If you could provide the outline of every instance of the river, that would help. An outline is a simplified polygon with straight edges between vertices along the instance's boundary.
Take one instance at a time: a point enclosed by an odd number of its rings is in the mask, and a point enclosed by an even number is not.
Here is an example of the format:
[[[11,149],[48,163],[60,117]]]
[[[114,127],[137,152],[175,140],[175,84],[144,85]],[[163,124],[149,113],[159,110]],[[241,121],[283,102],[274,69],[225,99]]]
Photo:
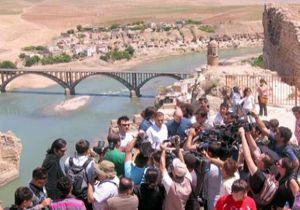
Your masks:
[[[67,140],[69,148],[66,155],[70,155],[74,153],[75,142],[82,138],[86,139],[93,143],[98,139],[102,139],[106,136],[111,119],[115,119],[124,114],[132,117],[134,113],[138,113],[149,105],[153,105],[155,95],[159,87],[173,83],[175,80],[164,77],[154,79],[147,83],[141,90],[143,97],[139,98],[129,98],[129,93],[127,89],[117,81],[107,77],[99,75],[82,81],[76,88],[76,95],[87,95],[91,96],[89,103],[84,107],[77,110],[63,113],[57,113],[53,111],[53,107],[65,100],[64,90],[59,86],[42,89],[19,89],[13,92],[0,93],[0,131],[4,132],[11,130],[22,140],[23,148],[21,159],[20,176],[18,179],[0,188],[0,200],[4,201],[5,206],[12,204],[14,200],[14,192],[17,187],[27,184],[30,180],[31,174],[33,169],[41,164],[45,156],[47,149],[56,138],[63,138]],[[141,64],[128,70],[132,71],[136,70],[148,72],[190,72],[206,62],[206,52],[202,52],[169,57]],[[221,59],[261,52],[261,49],[249,48],[236,49],[220,50],[220,56]]]

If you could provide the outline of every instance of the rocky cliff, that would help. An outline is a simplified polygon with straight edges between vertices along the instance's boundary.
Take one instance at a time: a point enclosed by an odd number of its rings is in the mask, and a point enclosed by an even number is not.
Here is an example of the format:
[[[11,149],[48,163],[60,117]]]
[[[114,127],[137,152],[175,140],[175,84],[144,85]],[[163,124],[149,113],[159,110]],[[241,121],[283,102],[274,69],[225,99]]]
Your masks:
[[[20,156],[21,155],[22,147],[21,140],[15,136],[12,132],[4,133],[0,133],[0,187],[15,179],[19,176]]]
[[[288,76],[291,78],[283,78],[290,83],[294,83],[292,77],[296,76],[300,76],[300,17],[299,12],[294,9],[287,6],[270,4],[265,6],[263,16],[264,38],[265,36],[263,50],[264,62],[265,68],[267,68],[277,72],[283,77]]]

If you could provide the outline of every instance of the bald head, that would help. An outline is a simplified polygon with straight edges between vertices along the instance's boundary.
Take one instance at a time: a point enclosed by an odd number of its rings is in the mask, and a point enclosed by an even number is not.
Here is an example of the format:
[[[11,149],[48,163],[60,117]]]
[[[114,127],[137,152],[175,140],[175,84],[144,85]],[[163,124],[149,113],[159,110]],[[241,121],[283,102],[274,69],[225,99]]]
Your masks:
[[[121,177],[123,178],[120,178],[119,189],[119,193],[122,194],[132,194],[133,188],[133,181],[129,178],[125,177]]]

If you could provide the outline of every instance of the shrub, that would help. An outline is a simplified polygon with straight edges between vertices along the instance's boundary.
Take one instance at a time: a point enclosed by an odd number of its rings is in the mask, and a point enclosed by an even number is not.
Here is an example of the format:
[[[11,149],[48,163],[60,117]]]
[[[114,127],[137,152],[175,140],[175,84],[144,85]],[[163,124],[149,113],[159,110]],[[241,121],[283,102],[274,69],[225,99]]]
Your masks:
[[[4,60],[6,61],[0,62],[0,68],[11,69],[16,69],[17,68],[15,64],[15,63],[12,62],[8,60]]]
[[[212,26],[208,25],[201,25],[200,27],[199,25],[199,30],[204,31],[210,33],[214,33],[215,31],[215,30]]]
[[[202,23],[203,22],[199,20],[195,20],[190,19],[186,20],[185,24],[186,23],[187,24],[193,25],[191,24],[196,25],[201,25]]]
[[[263,68],[264,64],[263,59],[263,55],[259,55],[257,58],[253,58],[250,62],[251,65],[254,66]]]
[[[45,65],[59,63],[66,63],[70,62],[72,58],[70,58],[72,57],[64,53],[63,54],[56,56],[47,56],[43,58],[42,59],[41,61],[42,65]]]
[[[49,49],[45,46],[38,45],[40,46],[29,46],[22,48],[22,50],[27,51],[39,51],[43,52],[48,50]]]
[[[263,68],[264,66],[263,59],[263,55],[260,55],[257,57],[244,60],[243,59],[241,63],[243,64],[246,63],[249,63],[251,66]]]
[[[20,53],[18,57],[21,59],[25,59],[26,55],[25,53]]]
[[[112,24],[109,28],[110,31],[119,27],[119,24]]]
[[[134,48],[130,45],[124,50],[127,51],[132,57],[135,51]]]
[[[73,57],[72,55],[73,59],[78,59],[82,58],[87,57],[87,52],[85,51],[83,52],[81,52],[77,54],[74,54]]]
[[[29,67],[33,65],[38,63],[40,61],[40,57],[36,55],[35,56],[29,57],[28,56],[25,60],[25,66]]]
[[[74,34],[75,33],[74,29],[71,29],[66,32],[69,34]]]
[[[33,46],[27,46],[21,49],[24,51],[31,51],[35,50],[35,47]]]
[[[78,34],[78,38],[81,39],[85,38],[87,36],[84,34]]]
[[[82,26],[81,25],[77,25],[76,27],[78,31],[82,31]]]
[[[106,53],[105,55],[101,55],[100,58],[102,60],[107,61],[112,60],[112,61],[124,59],[130,60],[134,53],[134,50],[132,46],[130,46],[128,47],[123,51],[121,51],[117,49],[112,50]]]

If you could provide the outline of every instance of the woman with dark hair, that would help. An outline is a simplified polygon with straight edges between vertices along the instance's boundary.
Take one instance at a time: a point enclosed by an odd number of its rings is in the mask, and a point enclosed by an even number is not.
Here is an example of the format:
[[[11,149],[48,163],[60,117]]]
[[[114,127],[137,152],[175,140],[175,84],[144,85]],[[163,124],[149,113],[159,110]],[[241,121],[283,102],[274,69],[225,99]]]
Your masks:
[[[279,208],[283,208],[288,201],[290,207],[291,206],[293,205],[295,196],[299,189],[294,172],[294,169],[292,161],[289,158],[285,157],[277,161],[276,164],[277,169],[280,176],[278,182],[279,180],[279,187],[271,204],[275,207],[276,210],[279,206]]]
[[[141,114],[142,117],[144,118],[139,127],[139,130],[143,130],[145,133],[149,127],[151,127],[152,124],[154,124],[154,119],[153,119],[156,112],[156,111],[155,107],[149,106],[151,107],[147,107]]]
[[[63,157],[67,149],[67,143],[64,139],[58,138],[60,139],[57,139],[52,143],[51,148],[47,150],[47,153],[45,158],[42,164],[42,167],[46,169],[48,174],[48,182],[46,186],[47,191],[48,195],[51,199],[56,199],[60,197],[61,196],[61,192],[57,189],[57,182],[60,178],[64,176],[63,170],[62,169],[60,165],[60,161],[61,157]]]
[[[262,79],[260,79],[260,82],[258,86],[257,87],[258,96],[259,110],[259,114],[261,117],[264,113],[264,116],[267,116],[267,111],[268,95],[268,88],[266,80]]]
[[[145,176],[145,183],[143,183],[139,186],[137,186],[134,190],[134,192],[137,196],[139,200],[139,204],[138,209],[141,210],[153,210],[153,209],[157,210],[161,210],[162,208],[164,197],[165,190],[164,190],[163,186],[159,184],[160,182],[160,173],[157,169],[153,168],[149,168],[146,173]]]

